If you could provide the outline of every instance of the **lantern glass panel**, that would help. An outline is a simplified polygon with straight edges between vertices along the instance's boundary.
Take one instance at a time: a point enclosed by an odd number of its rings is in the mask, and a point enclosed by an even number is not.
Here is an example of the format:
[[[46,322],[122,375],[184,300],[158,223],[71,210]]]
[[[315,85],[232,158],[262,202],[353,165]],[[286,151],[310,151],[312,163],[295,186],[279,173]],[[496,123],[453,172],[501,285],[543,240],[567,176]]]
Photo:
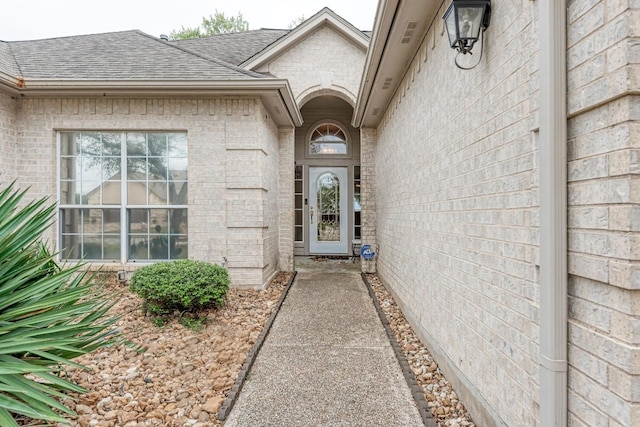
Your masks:
[[[453,5],[448,9],[444,18],[449,41],[451,47],[455,46],[457,42],[457,35],[456,14]]]
[[[482,23],[484,6],[466,6],[458,8],[458,17],[459,39],[478,39]]]

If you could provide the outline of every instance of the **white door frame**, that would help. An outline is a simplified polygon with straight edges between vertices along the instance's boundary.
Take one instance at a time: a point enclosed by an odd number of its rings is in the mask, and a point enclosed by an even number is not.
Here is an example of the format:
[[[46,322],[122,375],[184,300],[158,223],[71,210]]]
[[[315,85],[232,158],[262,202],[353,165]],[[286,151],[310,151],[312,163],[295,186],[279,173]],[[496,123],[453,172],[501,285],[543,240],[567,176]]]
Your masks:
[[[308,211],[309,215],[309,250],[310,254],[349,254],[348,238],[349,224],[348,199],[348,167],[309,167],[309,207]],[[339,240],[329,241],[323,241],[318,239],[318,227],[319,212],[317,204],[317,195],[318,181],[325,173],[330,173],[337,177],[339,183],[340,207],[340,216]]]

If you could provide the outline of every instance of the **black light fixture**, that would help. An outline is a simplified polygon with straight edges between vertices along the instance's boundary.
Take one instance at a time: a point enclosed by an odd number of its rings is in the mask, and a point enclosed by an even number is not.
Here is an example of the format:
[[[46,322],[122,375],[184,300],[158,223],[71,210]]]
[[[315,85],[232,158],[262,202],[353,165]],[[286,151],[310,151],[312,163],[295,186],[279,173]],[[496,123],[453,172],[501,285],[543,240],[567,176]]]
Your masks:
[[[490,0],[453,0],[445,13],[443,17],[448,35],[451,48],[455,49],[463,55],[470,54],[476,42],[479,40],[481,31],[483,31],[489,26],[491,11],[491,4]],[[456,58],[456,65],[461,68],[468,69],[458,65]]]

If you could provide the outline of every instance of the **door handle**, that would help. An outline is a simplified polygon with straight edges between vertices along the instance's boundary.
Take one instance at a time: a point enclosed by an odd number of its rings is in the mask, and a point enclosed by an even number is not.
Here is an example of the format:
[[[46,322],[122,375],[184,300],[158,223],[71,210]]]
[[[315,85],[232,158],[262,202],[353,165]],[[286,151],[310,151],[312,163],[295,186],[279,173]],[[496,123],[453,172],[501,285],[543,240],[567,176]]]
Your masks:
[[[312,205],[310,208],[310,223],[313,224],[313,219],[314,213]]]

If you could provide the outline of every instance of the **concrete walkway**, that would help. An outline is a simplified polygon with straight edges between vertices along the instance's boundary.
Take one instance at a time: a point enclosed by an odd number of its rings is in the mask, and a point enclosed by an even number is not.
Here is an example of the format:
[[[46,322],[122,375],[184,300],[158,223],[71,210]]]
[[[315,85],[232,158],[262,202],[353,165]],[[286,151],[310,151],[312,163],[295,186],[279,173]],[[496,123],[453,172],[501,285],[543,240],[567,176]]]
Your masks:
[[[224,427],[283,426],[424,426],[392,348],[363,281],[353,267],[344,264],[337,268],[298,269],[298,274],[262,347]]]

